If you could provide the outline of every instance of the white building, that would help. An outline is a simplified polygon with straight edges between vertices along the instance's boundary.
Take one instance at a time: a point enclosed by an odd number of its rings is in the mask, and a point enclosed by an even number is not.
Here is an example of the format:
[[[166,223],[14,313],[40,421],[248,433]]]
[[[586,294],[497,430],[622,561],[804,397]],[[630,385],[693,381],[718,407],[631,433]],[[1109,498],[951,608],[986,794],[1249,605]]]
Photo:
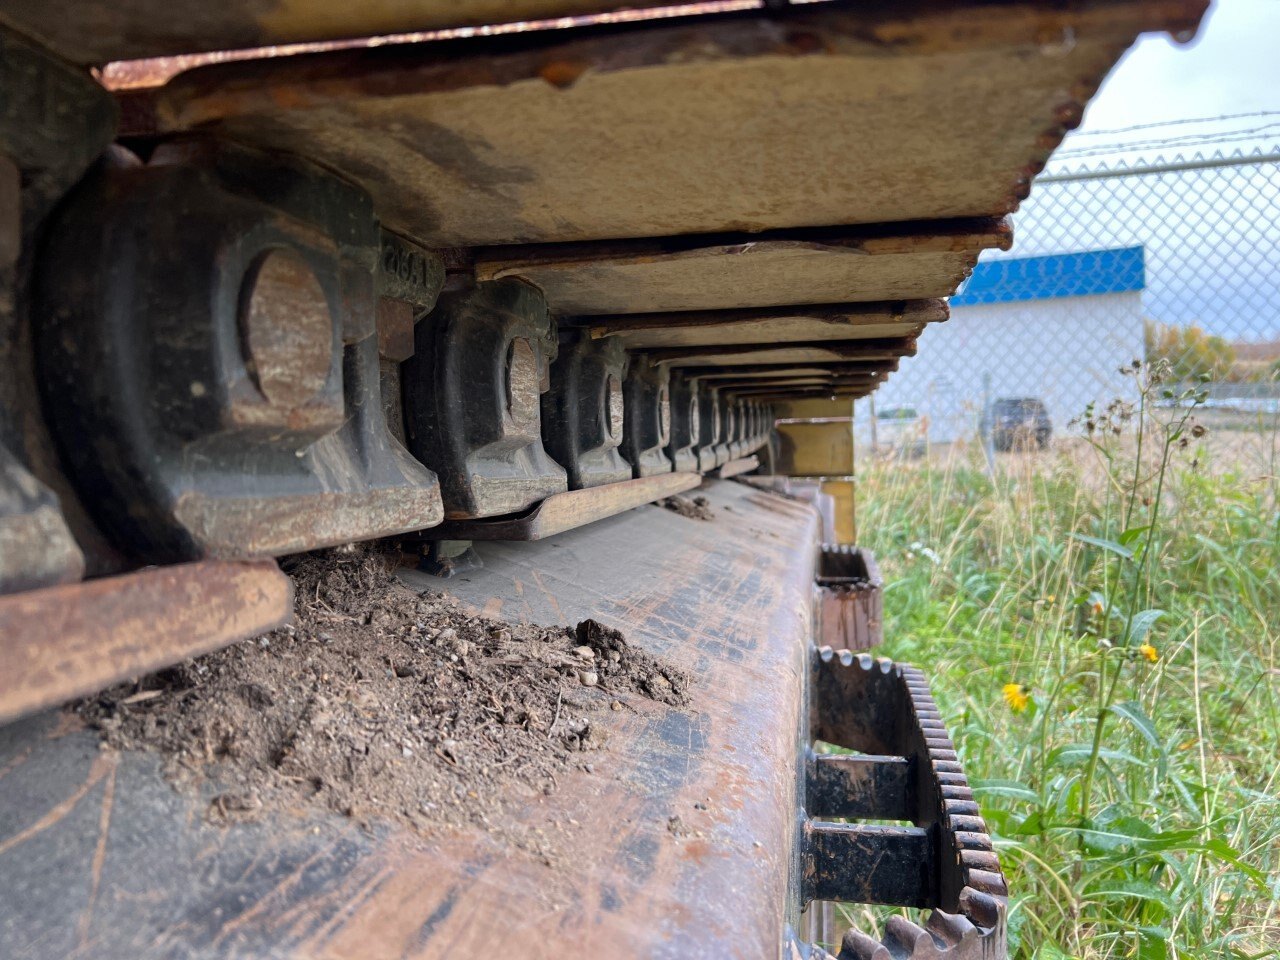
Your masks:
[[[980,263],[952,301],[951,320],[930,326],[920,338],[918,355],[906,359],[873,396],[856,402],[855,429],[861,443],[872,439],[872,410],[876,411],[877,440],[883,445],[908,435],[940,443],[975,434],[985,398],[1038,398],[1044,402],[1057,436],[1092,402],[1103,404],[1117,397],[1135,398],[1133,379],[1118,372],[1120,367],[1144,356],[1142,293],[1146,284],[1143,247],[1024,258],[1005,258]]]

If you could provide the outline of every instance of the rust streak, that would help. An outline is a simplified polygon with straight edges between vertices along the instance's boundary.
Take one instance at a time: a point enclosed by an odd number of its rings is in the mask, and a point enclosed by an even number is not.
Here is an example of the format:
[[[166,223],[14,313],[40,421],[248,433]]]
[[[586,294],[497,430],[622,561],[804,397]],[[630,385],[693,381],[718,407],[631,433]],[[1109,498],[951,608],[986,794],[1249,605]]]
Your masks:
[[[247,925],[254,919],[268,910],[268,903],[277,897],[284,896],[301,881],[303,874],[316,863],[328,855],[329,851],[321,849],[308,858],[282,879],[253,906],[224,925],[213,942],[215,946],[223,942],[236,930]]]
[[[0,767],[0,779],[7,775],[14,769],[18,767],[28,759],[31,753],[31,747],[28,747],[11,758],[4,766]]]
[[[550,592],[543,582],[539,572],[533,568],[530,572],[535,582],[539,588],[547,598],[558,620],[562,622],[566,622],[565,617],[554,594]]]
[[[110,770],[104,788],[99,824],[99,834],[91,866],[91,884],[87,902],[79,923],[78,931],[80,950],[88,946],[88,937],[101,880],[106,854],[108,834],[114,801],[114,794],[119,757],[117,753],[107,754],[110,758]]]
[[[114,770],[115,760],[113,756],[108,754],[100,754],[94,759],[86,779],[78,789],[64,800],[50,809],[47,813],[27,828],[0,842],[0,857],[4,854],[58,823],[70,813],[84,796],[109,772]]]

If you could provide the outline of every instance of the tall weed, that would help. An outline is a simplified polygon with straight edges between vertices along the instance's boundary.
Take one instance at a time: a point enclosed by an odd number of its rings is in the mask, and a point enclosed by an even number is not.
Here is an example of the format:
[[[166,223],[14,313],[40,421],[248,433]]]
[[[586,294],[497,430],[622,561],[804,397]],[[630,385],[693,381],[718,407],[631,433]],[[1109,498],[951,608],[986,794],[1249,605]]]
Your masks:
[[[1133,365],[1140,401],[1085,412],[1075,439],[1061,438],[1045,453],[1014,452],[989,465],[978,447],[928,451],[923,458],[863,461],[859,481],[861,541],[876,553],[886,578],[886,655],[925,667],[996,839],[1012,890],[1010,921],[1014,955],[1025,958],[1251,958],[1280,955],[1280,800],[1276,786],[1280,736],[1276,653],[1280,630],[1280,522],[1276,477],[1227,452],[1194,421],[1200,392],[1162,384],[1164,370]]]

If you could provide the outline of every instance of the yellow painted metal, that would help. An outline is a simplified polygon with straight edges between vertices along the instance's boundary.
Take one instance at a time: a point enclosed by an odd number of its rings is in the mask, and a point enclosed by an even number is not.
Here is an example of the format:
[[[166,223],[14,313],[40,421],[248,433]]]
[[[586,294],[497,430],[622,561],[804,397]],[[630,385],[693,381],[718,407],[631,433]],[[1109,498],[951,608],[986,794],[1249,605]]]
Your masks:
[[[226,64],[183,73],[156,95],[154,116],[159,133],[200,131],[306,157],[368,188],[385,226],[431,247],[567,242],[995,216],[1014,211],[1037,171],[1115,62],[1143,29],[1194,27],[1205,0],[1076,0],[1068,5],[1021,2],[976,4],[931,2],[807,4],[784,16],[665,22],[635,30],[528,34],[500,46],[456,48],[445,57],[424,46]],[[805,253],[814,270],[834,257]],[[867,254],[868,265],[896,259]]]
[[[816,419],[849,418],[853,417],[853,401],[849,399],[820,399],[801,399],[773,403],[772,408],[777,419]]]
[[[783,475],[816,477],[849,476],[853,470],[853,445],[852,422],[845,420],[826,422],[799,422],[778,424],[779,450],[778,472]]]
[[[855,544],[857,539],[856,508],[856,485],[853,477],[824,480],[821,485],[821,492],[831,496],[834,501],[834,525],[837,542],[847,544]]]

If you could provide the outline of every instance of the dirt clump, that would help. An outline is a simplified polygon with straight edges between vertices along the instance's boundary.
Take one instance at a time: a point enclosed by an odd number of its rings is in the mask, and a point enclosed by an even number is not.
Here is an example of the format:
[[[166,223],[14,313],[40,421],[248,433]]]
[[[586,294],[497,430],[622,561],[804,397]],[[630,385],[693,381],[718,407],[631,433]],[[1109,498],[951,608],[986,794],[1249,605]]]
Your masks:
[[[214,820],[253,820],[269,809],[325,808],[363,821],[386,817],[423,831],[470,822],[492,827],[495,817],[541,793],[554,793],[558,775],[575,767],[592,768],[582,753],[606,749],[612,715],[643,698],[677,706],[685,702],[688,679],[682,672],[627,644],[621,633],[589,619],[572,628],[503,623],[463,612],[455,598],[411,591],[394,578],[389,555],[364,547],[292,558],[284,564],[296,589],[294,624],[96,695],[74,706],[114,748],[158,751],[168,776],[180,783],[218,785],[208,813]]]
[[[709,521],[714,519],[715,514],[707,497],[700,495],[691,498],[677,495],[659,501],[660,505],[680,515],[688,518]]]

